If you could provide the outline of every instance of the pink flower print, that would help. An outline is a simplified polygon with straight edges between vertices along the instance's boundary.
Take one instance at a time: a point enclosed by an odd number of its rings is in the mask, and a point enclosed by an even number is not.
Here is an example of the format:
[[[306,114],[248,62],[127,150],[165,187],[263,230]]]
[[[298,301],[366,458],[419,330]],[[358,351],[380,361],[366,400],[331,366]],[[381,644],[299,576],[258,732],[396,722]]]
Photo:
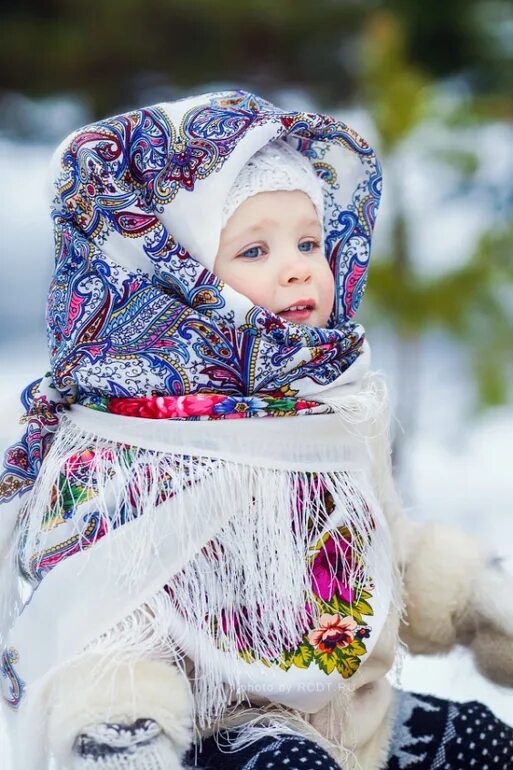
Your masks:
[[[339,615],[331,615],[326,613],[321,616],[319,620],[319,627],[315,629],[308,634],[308,639],[311,645],[321,652],[330,654],[334,652],[336,648],[343,648],[349,645],[354,639],[354,633],[357,628],[357,624],[353,617],[348,617],[344,618]]]
[[[337,536],[336,541],[331,534],[324,543],[315,557],[311,567],[311,576],[312,588],[316,595],[324,601],[329,602],[335,594],[348,603],[352,603],[354,599],[354,591],[346,582],[347,577],[352,571],[352,546],[350,541],[347,537]]]
[[[90,474],[96,472],[101,462],[104,461],[108,463],[112,463],[114,459],[114,454],[112,450],[106,449],[102,449],[95,451],[89,449],[74,454],[67,458],[64,469],[64,473],[68,478],[76,481],[81,480],[86,481],[90,476]]]
[[[82,452],[71,455],[66,461],[65,466],[65,473],[69,476],[74,476],[78,474],[78,472],[86,468],[90,469],[95,460],[95,452],[92,450],[85,450]]]
[[[319,402],[301,399],[296,400],[296,409],[297,411],[301,411],[307,409],[314,408],[319,406]]]
[[[174,403],[163,407],[159,405],[159,409],[167,411],[169,417],[181,418],[185,418],[193,416],[203,416],[211,414],[214,406],[223,397],[209,394],[199,394],[195,395],[190,395],[174,397],[160,397],[167,400],[173,398]]]
[[[183,397],[183,402],[181,402],[180,407],[183,411],[185,416],[200,416],[212,414],[214,406],[224,400],[224,396],[209,394],[197,394],[178,398],[178,402]]]
[[[156,396],[137,398],[112,398],[109,403],[109,411],[120,415],[154,419],[186,418],[193,416],[203,416],[212,414],[213,407],[226,397],[214,394],[196,394],[194,395],[172,396]]]

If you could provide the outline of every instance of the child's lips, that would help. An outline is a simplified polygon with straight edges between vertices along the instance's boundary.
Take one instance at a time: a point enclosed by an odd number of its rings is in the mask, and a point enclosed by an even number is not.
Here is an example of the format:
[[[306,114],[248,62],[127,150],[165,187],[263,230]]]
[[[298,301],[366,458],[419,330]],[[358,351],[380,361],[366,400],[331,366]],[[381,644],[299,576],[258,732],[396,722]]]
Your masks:
[[[314,308],[307,308],[303,310],[292,310],[282,311],[277,314],[281,317],[286,320],[296,322],[301,322],[307,320],[310,316]]]
[[[296,301],[286,308],[278,313],[278,315],[286,320],[294,322],[303,322],[309,318],[316,306],[315,300],[308,298]]]

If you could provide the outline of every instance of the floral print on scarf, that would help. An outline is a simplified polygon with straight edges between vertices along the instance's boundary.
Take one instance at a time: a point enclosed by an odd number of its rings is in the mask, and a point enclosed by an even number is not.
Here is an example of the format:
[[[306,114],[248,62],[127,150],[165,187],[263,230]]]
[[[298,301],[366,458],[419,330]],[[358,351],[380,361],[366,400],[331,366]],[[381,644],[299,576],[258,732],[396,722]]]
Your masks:
[[[292,667],[304,669],[314,665],[326,674],[336,671],[344,678],[349,678],[357,671],[367,650],[366,641],[373,631],[367,620],[373,616],[372,600],[374,585],[370,582],[362,588],[356,589],[358,581],[358,564],[354,564],[354,548],[349,530],[345,527],[339,527],[326,533],[313,544],[308,561],[311,585],[315,606],[304,604],[304,635],[292,649],[284,649],[279,659],[257,659],[266,665],[276,665],[286,672]],[[251,632],[246,623],[247,609],[243,607],[225,611],[218,620],[212,617],[209,621],[221,631],[219,646],[224,635],[234,636],[238,653],[248,663],[256,662]],[[322,507],[332,515],[333,511],[331,496],[325,489],[322,494]],[[172,583],[167,590],[172,596]],[[312,521],[312,535],[316,529]]]

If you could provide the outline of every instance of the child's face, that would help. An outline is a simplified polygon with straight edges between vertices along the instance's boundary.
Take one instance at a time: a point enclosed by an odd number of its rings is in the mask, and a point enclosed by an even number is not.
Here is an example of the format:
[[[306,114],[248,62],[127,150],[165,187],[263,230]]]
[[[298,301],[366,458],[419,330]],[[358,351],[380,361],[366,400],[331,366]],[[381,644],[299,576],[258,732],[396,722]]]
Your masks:
[[[232,288],[245,295],[256,305],[267,309],[287,320],[311,326],[325,327],[332,310],[334,299],[334,281],[321,241],[321,228],[315,207],[309,197],[302,191],[276,191],[259,193],[245,200],[236,210],[223,229],[213,272]],[[308,306],[298,310],[288,309],[297,305]]]

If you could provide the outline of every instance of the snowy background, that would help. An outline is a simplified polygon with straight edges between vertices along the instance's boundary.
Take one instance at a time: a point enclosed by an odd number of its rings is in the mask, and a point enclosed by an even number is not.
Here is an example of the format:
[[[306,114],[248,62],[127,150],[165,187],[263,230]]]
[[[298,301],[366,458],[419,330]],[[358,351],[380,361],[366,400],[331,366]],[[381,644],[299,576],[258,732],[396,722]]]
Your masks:
[[[495,545],[513,569],[513,410],[506,407],[475,413],[472,376],[465,352],[446,336],[433,333],[422,338],[417,366],[418,405],[414,431],[403,437],[401,483],[410,515],[420,521],[429,517],[451,522]],[[50,145],[19,144],[5,139],[0,141],[0,157],[4,203],[0,211],[0,231],[2,235],[2,279],[0,286],[0,445],[4,446],[18,435],[18,394],[21,388],[47,370],[44,327],[44,297],[52,265],[52,243],[48,217],[45,175],[51,152]],[[464,260],[478,228],[486,225],[486,202],[473,201],[473,210],[445,206],[443,216],[433,216],[441,201],[432,193],[432,171],[410,154],[406,164],[410,174],[404,185],[412,202],[410,217],[418,217],[416,253],[428,272]],[[489,684],[476,672],[468,655],[461,649],[446,658],[407,658],[402,675],[402,687],[456,699],[478,699],[489,705],[501,718],[513,725],[513,693]],[[378,326],[369,330],[375,367],[386,372],[393,397],[398,390],[394,340]],[[501,146],[494,156],[502,159],[495,174],[511,173],[511,129],[500,125],[479,138],[482,147]],[[84,122],[75,114],[59,114],[59,109],[70,111],[67,105],[56,106],[55,123],[74,126]],[[1,770],[8,770],[5,736],[0,733]],[[386,235],[387,201],[385,197],[378,240]],[[356,127],[366,136],[365,118],[355,116]]]

